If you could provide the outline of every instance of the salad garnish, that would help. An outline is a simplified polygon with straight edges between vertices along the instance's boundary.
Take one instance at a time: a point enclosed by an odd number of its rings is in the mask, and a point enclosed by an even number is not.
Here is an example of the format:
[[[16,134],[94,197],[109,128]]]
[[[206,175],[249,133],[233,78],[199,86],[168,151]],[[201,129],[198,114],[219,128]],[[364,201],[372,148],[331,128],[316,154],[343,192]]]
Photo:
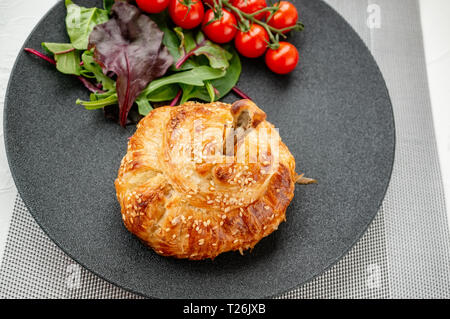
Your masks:
[[[303,30],[303,25],[298,20],[298,13],[294,6],[286,1],[280,1],[267,7],[266,0],[141,0],[136,1],[112,0],[103,0],[103,8],[88,8],[77,5],[71,0],[65,0],[67,11],[65,21],[69,43],[42,42],[42,47],[52,58],[29,47],[25,50],[55,65],[59,72],[76,76],[91,93],[88,100],[77,99],[76,103],[83,105],[87,110],[104,109],[106,117],[115,119],[122,126],[135,122],[159,105],[177,105],[193,99],[209,102],[216,101],[232,91],[240,97],[250,99],[243,91],[236,87],[241,71],[241,63],[238,52],[247,57],[254,58],[265,54],[266,65],[275,73],[288,73],[296,67],[298,60],[298,51],[294,46],[279,39],[285,39],[290,30]],[[234,42],[234,47],[228,42]]]

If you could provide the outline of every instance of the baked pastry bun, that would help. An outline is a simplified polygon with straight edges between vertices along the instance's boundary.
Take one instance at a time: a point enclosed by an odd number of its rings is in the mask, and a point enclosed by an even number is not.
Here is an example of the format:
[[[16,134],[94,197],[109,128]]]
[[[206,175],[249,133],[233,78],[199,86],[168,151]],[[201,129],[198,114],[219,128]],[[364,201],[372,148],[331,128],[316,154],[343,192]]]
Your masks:
[[[134,135],[129,140],[127,153],[121,163],[115,185],[125,227],[161,255],[198,260],[215,257],[224,252],[235,250],[243,251],[252,247],[264,237],[273,232],[285,218],[285,211],[294,195],[294,184],[299,177],[295,172],[295,160],[285,144],[281,142],[277,130],[266,120],[266,114],[249,100],[240,100],[231,105],[218,102],[207,104],[189,102],[177,107],[161,107],[154,110],[141,120]]]

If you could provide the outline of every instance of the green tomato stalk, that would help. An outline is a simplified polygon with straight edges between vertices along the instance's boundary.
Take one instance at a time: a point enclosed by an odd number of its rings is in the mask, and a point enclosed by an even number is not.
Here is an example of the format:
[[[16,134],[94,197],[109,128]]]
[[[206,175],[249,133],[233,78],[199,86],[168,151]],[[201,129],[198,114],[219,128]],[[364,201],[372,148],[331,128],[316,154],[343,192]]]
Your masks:
[[[250,29],[252,23],[258,24],[264,28],[268,34],[269,40],[268,47],[272,49],[277,49],[279,46],[279,41],[280,37],[287,38],[287,37],[284,33],[288,31],[304,31],[304,26],[301,22],[297,22],[295,25],[281,29],[274,28],[267,23],[263,21],[254,18],[261,13],[266,12],[270,12],[269,20],[273,15],[279,8],[275,3],[275,5],[264,8],[253,13],[246,13],[234,6],[227,0],[214,0],[214,11],[221,12],[221,8],[226,8],[230,11],[235,13],[239,19],[239,25],[238,27],[241,31],[246,32]]]

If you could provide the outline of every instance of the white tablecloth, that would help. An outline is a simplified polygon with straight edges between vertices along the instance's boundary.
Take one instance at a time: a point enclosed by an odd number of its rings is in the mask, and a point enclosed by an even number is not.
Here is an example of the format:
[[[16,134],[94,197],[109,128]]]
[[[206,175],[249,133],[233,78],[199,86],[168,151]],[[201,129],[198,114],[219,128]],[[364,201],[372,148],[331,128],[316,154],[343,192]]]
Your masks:
[[[450,220],[450,112],[449,106],[450,98],[450,92],[448,88],[450,83],[450,18],[450,0],[420,0],[426,59],[437,142],[447,202],[447,214]],[[3,114],[4,98],[10,73],[15,59],[25,39],[39,20],[58,0],[0,0],[0,118],[0,244],[0,260],[2,259],[5,241],[7,236],[14,201],[17,194],[9,169],[5,153],[3,137]],[[381,18],[383,13],[381,8]]]

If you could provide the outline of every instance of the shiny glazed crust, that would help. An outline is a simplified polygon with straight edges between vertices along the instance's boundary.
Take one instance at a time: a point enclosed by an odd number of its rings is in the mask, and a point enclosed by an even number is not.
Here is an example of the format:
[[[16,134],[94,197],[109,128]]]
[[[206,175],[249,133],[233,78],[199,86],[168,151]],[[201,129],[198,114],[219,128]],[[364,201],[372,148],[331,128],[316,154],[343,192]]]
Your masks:
[[[295,160],[272,125],[265,120],[266,114],[249,100],[241,100],[231,105],[218,102],[207,104],[189,102],[177,107],[165,107],[157,108],[139,122],[136,133],[129,140],[127,153],[121,163],[115,185],[125,227],[161,255],[198,260],[215,257],[221,253],[233,250],[243,251],[252,247],[264,237],[273,232],[285,218],[285,212],[294,195],[294,186],[297,175],[295,171]],[[273,139],[274,143],[265,143],[267,134]]]

